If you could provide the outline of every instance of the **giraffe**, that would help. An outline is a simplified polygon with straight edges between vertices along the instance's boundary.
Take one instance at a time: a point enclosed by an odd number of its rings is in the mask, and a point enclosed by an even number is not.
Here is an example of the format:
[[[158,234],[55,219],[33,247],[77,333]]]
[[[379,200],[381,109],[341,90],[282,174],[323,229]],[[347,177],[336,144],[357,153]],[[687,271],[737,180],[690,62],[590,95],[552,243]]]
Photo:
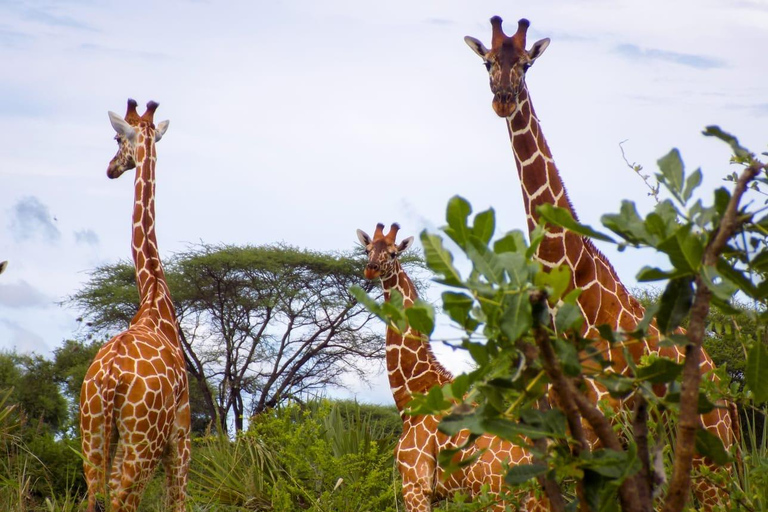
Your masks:
[[[538,41],[526,51],[526,33],[530,23],[525,19],[519,20],[517,32],[511,37],[502,32],[502,18],[496,16],[490,19],[492,27],[492,42],[490,51],[478,39],[468,36],[463,39],[482,58],[490,76],[490,83],[493,94],[492,108],[499,117],[505,118],[521,185],[529,232],[540,221],[536,208],[540,205],[549,203],[569,211],[574,219],[578,219],[569,199],[534,110],[525,81],[526,72],[548,47],[550,40],[546,38]],[[606,323],[614,330],[633,331],[644,316],[644,308],[629,292],[606,257],[594,246],[590,240],[560,228],[552,228],[538,249],[536,257],[546,269],[565,264],[572,270],[569,289],[580,288],[584,290],[577,301],[585,321],[581,331],[586,338],[600,338],[597,327]],[[736,440],[734,408],[729,403],[727,408],[718,408],[701,416],[702,425],[720,438],[727,450]],[[680,362],[685,352],[678,347],[659,346],[659,330],[651,324],[649,337],[640,344],[626,345],[635,362],[644,354],[655,353]],[[703,479],[699,479],[694,486],[694,493],[707,510],[720,501],[719,491]],[[629,369],[621,347],[611,350],[607,341],[600,339],[597,346],[613,362],[613,370],[624,373]],[[708,354],[702,350],[701,372],[708,379],[717,381],[718,377],[710,372],[715,366]],[[607,391],[588,379],[590,396],[595,402],[609,398]],[[705,464],[704,459],[697,459],[696,464]]]
[[[101,348],[88,370],[82,386],[80,402],[80,421],[85,475],[88,487],[88,512],[97,511],[97,496],[108,484],[113,512],[129,512],[137,510],[143,489],[159,461],[164,465],[167,483],[166,510],[184,512],[185,489],[190,457],[190,413],[185,362],[179,339],[175,311],[158,252],[155,225],[155,178],[156,144],[168,129],[168,120],[154,126],[153,119],[158,103],[149,102],[144,115],[138,116],[136,101],[129,99],[124,121],[117,113],[109,112],[110,121],[117,134],[118,152],[108,166],[107,175],[111,180],[136,167],[133,215],[132,250],[140,299],[139,309],[127,330],[115,336]]]
[[[465,443],[469,433],[465,430],[452,438],[438,431],[439,417],[429,415],[413,416],[404,413],[414,393],[426,393],[432,386],[441,386],[452,381],[453,377],[436,359],[425,336],[409,327],[403,334],[388,326],[386,337],[386,360],[388,376],[395,403],[403,422],[403,431],[395,450],[395,457],[403,482],[403,495],[407,512],[430,512],[432,502],[449,496],[456,491],[465,490],[474,496],[479,493],[483,484],[488,484],[491,493],[498,494],[502,487],[503,463],[513,465],[530,463],[532,459],[530,452],[514,444],[489,435],[482,435],[472,446],[461,453],[461,459],[466,459],[481,450],[486,450],[476,462],[452,474],[448,478],[437,463],[437,455],[441,450],[455,448]],[[397,245],[396,240],[399,224],[392,224],[388,233],[384,234],[384,225],[380,223],[376,227],[373,238],[361,230],[357,230],[358,239],[365,248],[369,260],[364,273],[367,279],[380,278],[386,302],[390,300],[391,290],[397,290],[403,297],[404,307],[411,307],[418,297],[415,287],[398,260],[398,255],[407,250],[413,242],[413,237],[408,237]],[[546,511],[546,505],[530,496],[524,496],[526,511]],[[499,503],[492,510],[505,511],[504,504]]]

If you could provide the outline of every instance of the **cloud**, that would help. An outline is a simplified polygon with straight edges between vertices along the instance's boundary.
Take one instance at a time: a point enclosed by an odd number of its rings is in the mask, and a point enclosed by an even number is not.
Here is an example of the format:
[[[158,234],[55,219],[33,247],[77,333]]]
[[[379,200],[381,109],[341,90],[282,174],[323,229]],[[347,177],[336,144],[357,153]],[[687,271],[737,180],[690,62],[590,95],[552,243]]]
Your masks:
[[[425,23],[435,25],[442,26],[446,26],[453,25],[456,23],[452,20],[451,20],[443,18],[428,18],[424,20]]]
[[[11,308],[45,307],[50,305],[54,302],[44,294],[24,280],[20,280],[15,283],[9,284],[0,284],[0,305]]]
[[[111,57],[122,58],[138,58],[146,60],[166,60],[170,58],[170,55],[159,52],[142,51],[113,48],[91,43],[83,43],[78,47],[82,50],[93,53],[101,53]]]
[[[699,69],[706,69],[721,68],[725,67],[725,63],[718,59],[700,55],[686,54],[650,48],[641,48],[632,44],[623,44],[616,47],[615,51],[626,58],[634,60],[656,60],[669,62]]]
[[[94,28],[75,19],[67,16],[59,15],[49,12],[37,9],[29,9],[24,13],[24,17],[29,20],[42,23],[46,25],[57,27],[73,28],[81,30],[85,30],[95,32]]]
[[[35,333],[22,327],[18,323],[4,318],[0,318],[0,326],[9,332],[11,335],[7,337],[4,345],[13,347],[13,350],[19,353],[33,352],[40,353],[48,352],[49,348],[42,337]]]
[[[11,215],[10,228],[13,235],[17,241],[21,241],[31,239],[38,235],[44,240],[50,243],[57,241],[61,237],[61,233],[54,223],[54,220],[50,214],[47,206],[34,196],[30,196],[20,199],[13,208]]]
[[[31,42],[34,38],[30,35],[5,26],[0,26],[0,46],[11,48],[18,48],[23,43]]]
[[[76,244],[83,244],[90,245],[94,246],[99,244],[99,237],[93,230],[89,229],[79,230],[74,233]]]

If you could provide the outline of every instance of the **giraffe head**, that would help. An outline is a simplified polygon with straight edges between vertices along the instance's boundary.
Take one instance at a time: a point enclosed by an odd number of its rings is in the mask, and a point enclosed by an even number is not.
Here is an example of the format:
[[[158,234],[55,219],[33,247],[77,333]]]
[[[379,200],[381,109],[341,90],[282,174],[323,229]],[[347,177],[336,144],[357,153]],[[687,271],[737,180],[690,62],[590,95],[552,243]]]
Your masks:
[[[384,224],[378,223],[373,238],[358,228],[357,235],[360,242],[364,247],[368,256],[368,263],[365,270],[365,277],[368,279],[374,279],[377,277],[387,278],[394,272],[396,259],[399,255],[410,247],[413,241],[413,237],[409,237],[403,240],[400,244],[396,244],[396,236],[400,226],[394,222],[386,236],[383,232]]]
[[[517,32],[512,36],[507,36],[502,29],[502,18],[495,16],[490,20],[492,27],[492,33],[491,50],[487,49],[478,39],[468,36],[464,39],[471,49],[482,58],[490,76],[490,86],[494,96],[492,104],[494,111],[501,117],[510,117],[515,113],[518,107],[518,95],[524,84],[526,71],[545,50],[551,41],[547,38],[540,40],[533,44],[530,50],[526,51],[526,33],[530,23],[527,19],[519,19]]]
[[[115,139],[118,143],[118,152],[110,162],[107,171],[108,177],[113,179],[118,177],[126,171],[134,168],[147,156],[143,141],[151,136],[155,142],[160,140],[168,128],[169,121],[160,122],[156,128],[153,121],[154,113],[159,104],[152,101],[148,102],[146,112],[140,117],[137,111],[137,102],[129,98],[126,115],[124,119],[112,111],[108,112],[111,124],[116,132]]]

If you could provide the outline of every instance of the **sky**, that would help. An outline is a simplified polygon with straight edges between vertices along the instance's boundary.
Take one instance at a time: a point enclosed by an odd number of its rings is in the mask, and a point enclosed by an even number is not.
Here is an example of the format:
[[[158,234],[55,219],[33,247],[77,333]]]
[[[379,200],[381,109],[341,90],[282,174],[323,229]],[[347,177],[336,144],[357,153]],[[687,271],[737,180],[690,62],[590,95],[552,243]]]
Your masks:
[[[481,61],[462,41],[469,34],[490,45],[490,16],[501,16],[510,35],[521,17],[531,20],[528,43],[549,36],[551,45],[526,75],[531,98],[579,219],[598,226],[601,213],[618,211],[621,199],[634,200],[642,212],[654,206],[641,179],[627,167],[618,145],[623,141],[627,159],[652,174],[657,159],[678,146],[689,171],[703,167],[702,195],[708,198],[729,171],[727,146],[700,135],[705,125],[717,124],[757,152],[766,151],[768,111],[768,0],[609,0],[467,1],[456,0],[367,2],[334,0],[121,2],[82,0],[16,1],[0,1],[0,175],[0,259],[10,263],[0,280],[0,349],[49,355],[62,341],[78,335],[77,312],[59,304],[82,286],[92,268],[130,257],[131,177],[109,181],[104,171],[116,148],[106,111],[124,113],[126,98],[160,103],[155,120],[170,119],[170,128],[158,145],[157,230],[161,254],[169,255],[196,243],[263,244],[281,242],[318,251],[349,250],[356,245],[356,228],[372,233],[376,223],[400,222],[402,237],[443,226],[446,201],[458,192],[478,211],[494,206],[499,232],[526,228],[520,189],[504,121],[493,114],[487,74]],[[601,246],[626,284],[634,286],[636,273],[643,264],[665,265],[652,254]],[[332,392],[379,403],[392,403],[384,374],[378,373],[368,386],[349,381],[349,390]],[[435,342],[438,359],[455,372],[467,367],[466,359]],[[429,297],[440,296],[434,285]]]

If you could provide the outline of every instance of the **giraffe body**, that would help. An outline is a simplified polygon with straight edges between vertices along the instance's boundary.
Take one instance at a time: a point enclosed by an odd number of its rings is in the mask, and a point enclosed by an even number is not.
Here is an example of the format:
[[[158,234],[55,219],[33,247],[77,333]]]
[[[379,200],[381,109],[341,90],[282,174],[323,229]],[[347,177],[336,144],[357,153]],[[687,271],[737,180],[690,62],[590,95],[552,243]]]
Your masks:
[[[427,339],[409,326],[402,335],[388,326],[386,340],[386,361],[389,380],[395,402],[403,420],[403,431],[395,449],[396,462],[403,481],[403,495],[408,512],[431,512],[433,502],[450,496],[460,490],[475,496],[479,494],[483,485],[488,484],[490,493],[497,494],[501,491],[505,464],[510,466],[532,462],[532,455],[523,448],[493,436],[483,435],[458,455],[458,460],[467,459],[481,450],[485,450],[478,460],[447,477],[437,463],[437,455],[442,450],[462,446],[468,438],[468,430],[453,436],[445,435],[436,429],[441,418],[434,416],[413,416],[405,414],[405,410],[414,393],[427,393],[431,387],[443,385],[452,381],[452,376],[434,357]],[[369,262],[364,275],[369,279],[380,278],[386,301],[390,299],[391,290],[397,290],[402,294],[405,307],[410,307],[418,297],[415,287],[397,259],[397,255],[407,249],[414,239],[410,236],[398,245],[394,242],[398,228],[395,223],[387,235],[383,234],[384,225],[378,224],[373,239],[358,229],[358,237],[369,255]],[[546,505],[530,496],[522,496],[525,511],[546,510]],[[504,511],[505,504],[499,503],[493,510]]]
[[[112,512],[131,512],[137,509],[144,488],[159,462],[164,466],[167,484],[166,510],[184,512],[186,481],[190,458],[188,385],[184,357],[179,340],[175,311],[158,254],[154,223],[155,145],[167,128],[167,121],[155,128],[153,117],[157,104],[150,101],[147,112],[139,118],[135,101],[129,100],[125,120],[110,112],[120,149],[108,167],[108,176],[114,179],[130,168],[136,167],[132,246],[140,298],[139,310],[127,330],[112,338],[98,352],[84,379],[80,401],[80,421],[85,474],[88,487],[88,512],[97,510],[97,494],[109,491]]]
[[[488,49],[477,39],[465,37],[467,44],[482,57],[490,75],[494,111],[506,120],[521,186],[529,231],[537,225],[539,218],[536,208],[543,204],[551,204],[568,210],[574,219],[578,218],[572,206],[532,105],[525,80],[525,73],[548,46],[549,39],[540,40],[526,51],[526,33],[529,21],[521,18],[516,34],[508,38],[503,31],[501,17],[492,18],[492,49]],[[612,370],[625,374],[630,370],[621,347],[611,348],[608,342],[601,339],[597,327],[606,323],[614,330],[633,331],[645,314],[644,308],[628,291],[607,259],[588,239],[557,227],[552,227],[538,249],[536,257],[547,268],[564,265],[572,269],[569,289],[582,288],[578,303],[585,321],[581,331],[583,336],[599,340],[596,346],[612,363]],[[626,345],[635,363],[645,354],[657,354],[681,363],[685,352],[677,346],[660,346],[658,329],[652,324],[649,331],[650,335],[640,343]],[[733,412],[731,404],[701,416],[702,425],[722,440],[726,449],[734,443]],[[694,483],[694,491],[705,508],[709,509],[720,501],[719,493],[703,479]],[[623,406],[609,397],[607,390],[588,379],[590,397],[595,401],[606,399],[617,408]],[[719,377],[709,372],[716,367],[708,354],[702,349],[701,373],[708,379],[717,381]],[[696,464],[708,464],[704,459],[697,459]]]

